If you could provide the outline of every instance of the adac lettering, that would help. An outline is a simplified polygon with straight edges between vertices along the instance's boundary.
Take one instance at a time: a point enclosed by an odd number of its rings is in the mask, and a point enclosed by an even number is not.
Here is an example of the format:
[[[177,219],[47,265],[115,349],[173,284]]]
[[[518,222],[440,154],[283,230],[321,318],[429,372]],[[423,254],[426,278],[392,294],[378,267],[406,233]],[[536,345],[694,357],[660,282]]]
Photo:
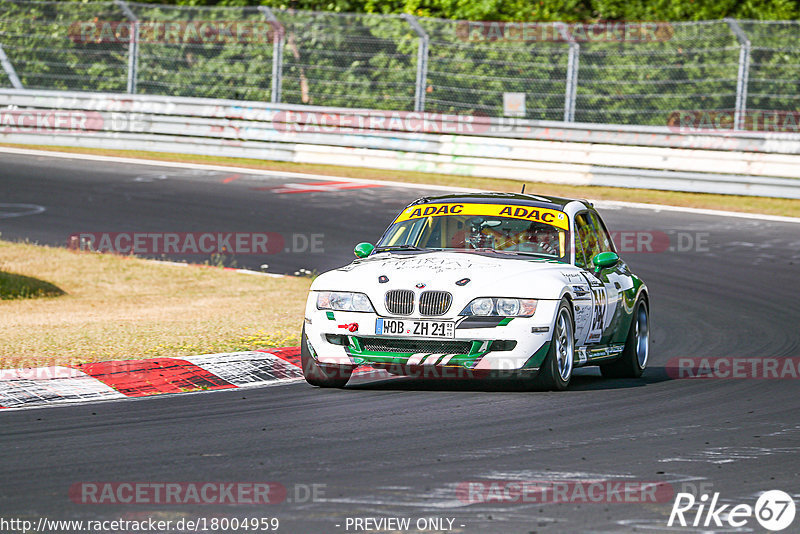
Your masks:
[[[472,216],[505,217],[539,222],[567,230],[569,226],[568,219],[564,213],[552,209],[514,205],[461,203],[455,204],[446,203],[442,204],[436,203],[413,206],[409,207],[401,213],[395,222],[430,217],[455,215]]]
[[[548,223],[553,223],[555,219],[553,213],[547,212],[541,214],[538,210],[534,209],[529,210],[522,207],[518,207],[513,209],[510,207],[506,207],[501,210],[500,215],[506,215],[511,217],[531,219]]]
[[[415,208],[408,218],[414,218],[426,216],[456,214],[460,214],[464,206],[459,204],[451,205],[445,204],[440,206],[433,205],[422,208]]]

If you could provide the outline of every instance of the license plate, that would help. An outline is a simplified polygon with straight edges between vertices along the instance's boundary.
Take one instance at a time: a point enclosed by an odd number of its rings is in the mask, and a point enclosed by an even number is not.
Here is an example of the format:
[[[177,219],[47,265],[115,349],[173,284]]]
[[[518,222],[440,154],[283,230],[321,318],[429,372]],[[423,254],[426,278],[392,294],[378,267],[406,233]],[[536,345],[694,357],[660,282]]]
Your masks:
[[[450,321],[438,321],[402,319],[391,319],[377,318],[376,323],[376,335],[422,337],[453,338],[455,333],[455,323]]]

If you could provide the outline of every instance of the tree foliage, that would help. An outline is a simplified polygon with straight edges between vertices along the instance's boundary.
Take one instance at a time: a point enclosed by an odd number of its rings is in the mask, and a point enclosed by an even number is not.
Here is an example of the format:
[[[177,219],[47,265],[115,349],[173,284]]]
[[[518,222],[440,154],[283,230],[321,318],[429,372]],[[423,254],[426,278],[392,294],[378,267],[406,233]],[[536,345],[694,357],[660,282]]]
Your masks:
[[[507,21],[551,21],[586,22],[599,20],[660,21],[693,21],[719,19],[727,17],[762,20],[788,20],[800,18],[800,0],[571,0],[347,0],[138,0],[142,2],[197,6],[201,5],[232,6],[265,5],[281,9],[384,14],[410,13],[419,16],[464,20]]]
[[[504,92],[526,93],[526,118],[561,120],[564,113],[569,45],[561,39],[487,37],[479,31],[475,40],[466,21],[545,21],[539,30],[554,29],[547,21],[688,21],[718,19],[706,22],[677,22],[660,25],[659,39],[639,42],[611,37],[579,43],[575,121],[664,125],[676,110],[729,110],[735,106],[740,44],[723,17],[733,16],[755,21],[740,23],[752,42],[748,104],[749,108],[790,111],[800,110],[800,24],[793,22],[758,23],[754,20],[797,18],[799,0],[770,0],[757,4],[750,0],[654,0],[650,1],[606,0],[525,1],[519,0],[364,0],[294,1],[264,0],[271,5],[284,30],[282,102],[328,106],[413,110],[419,37],[400,13],[413,13],[430,38],[427,74],[425,85],[426,111],[502,115]],[[126,21],[124,14],[111,2],[27,2],[23,0],[0,0],[0,42],[26,88],[123,92],[128,88],[129,42],[75,38],[76,25],[87,22]],[[269,40],[139,42],[136,92],[141,93],[267,101],[272,94],[273,42]],[[140,21],[193,22],[266,21],[265,16],[248,0],[149,2],[129,3]],[[10,80],[0,70],[0,86],[10,86]]]

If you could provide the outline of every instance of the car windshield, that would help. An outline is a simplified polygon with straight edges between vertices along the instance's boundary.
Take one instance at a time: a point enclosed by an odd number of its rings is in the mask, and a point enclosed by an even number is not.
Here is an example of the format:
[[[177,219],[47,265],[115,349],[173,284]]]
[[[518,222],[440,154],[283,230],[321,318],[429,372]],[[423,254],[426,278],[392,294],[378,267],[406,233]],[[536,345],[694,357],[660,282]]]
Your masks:
[[[562,212],[527,207],[481,204],[475,205],[443,204],[411,207],[405,210],[388,229],[376,247],[376,251],[399,250],[450,249],[493,251],[520,254],[531,254],[555,259],[564,260],[567,254],[568,232],[567,217]]]

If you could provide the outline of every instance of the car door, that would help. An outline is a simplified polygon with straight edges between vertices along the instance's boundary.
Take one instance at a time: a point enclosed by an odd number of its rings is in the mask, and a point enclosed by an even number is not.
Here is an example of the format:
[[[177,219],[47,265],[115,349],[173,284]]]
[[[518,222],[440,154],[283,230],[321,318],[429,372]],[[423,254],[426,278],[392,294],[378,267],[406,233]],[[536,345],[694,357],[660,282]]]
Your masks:
[[[589,286],[592,298],[592,303],[589,326],[586,332],[585,343],[589,345],[605,344],[609,343],[620,319],[620,291],[624,284],[624,272],[620,270],[625,265],[620,262],[615,266],[596,272],[591,258],[602,252],[615,252],[613,243],[599,216],[594,212],[588,210],[575,215],[576,265],[583,269],[583,274]]]
[[[620,330],[620,325],[627,322],[626,317],[631,313],[633,302],[625,302],[626,295],[632,295],[631,289],[635,286],[632,274],[626,263],[620,258],[615,266],[602,270],[599,276],[608,290],[608,320],[604,335],[604,344],[623,341],[627,333],[627,327],[624,332]],[[617,252],[614,244],[606,227],[599,214],[593,211],[591,217],[600,240],[602,251]]]
[[[574,303],[575,311],[577,341],[579,345],[593,345],[599,343],[602,336],[607,296],[602,283],[592,272],[591,258],[595,255],[592,244],[591,229],[592,222],[587,210],[577,214],[574,219],[575,265],[580,268],[589,290],[588,295],[581,295],[583,299],[576,299]]]

